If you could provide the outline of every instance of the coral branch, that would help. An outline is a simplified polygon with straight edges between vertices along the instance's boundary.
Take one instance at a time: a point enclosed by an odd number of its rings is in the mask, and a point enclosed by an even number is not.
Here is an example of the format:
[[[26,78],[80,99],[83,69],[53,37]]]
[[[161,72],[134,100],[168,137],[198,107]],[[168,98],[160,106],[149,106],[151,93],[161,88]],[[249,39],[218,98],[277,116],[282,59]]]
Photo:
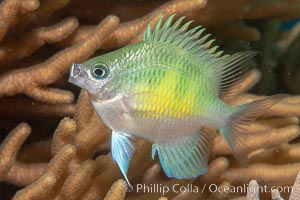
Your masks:
[[[55,131],[52,142],[51,147],[51,151],[52,155],[56,155],[65,145],[70,144],[72,143],[75,133],[76,128],[76,124],[75,121],[69,118],[65,118],[63,119],[62,119],[59,125]]]
[[[299,116],[300,114],[300,106],[297,104],[292,104],[284,103],[284,101],[275,105],[271,108],[264,114],[263,115],[264,117],[277,116],[284,116],[288,117],[295,116]]]
[[[238,21],[239,22],[234,22],[230,21],[230,22],[216,25],[213,27],[212,28],[213,31],[223,35],[231,38],[240,39],[248,41],[259,41],[261,37],[260,31],[251,26],[246,25],[242,22]]]
[[[159,175],[160,171],[161,173],[161,168],[159,164],[157,163],[155,164],[144,173],[143,178],[141,182],[147,185],[152,183],[156,180],[158,179]]]
[[[247,196],[247,200],[259,200],[259,186],[256,180],[251,180],[248,187]]]
[[[125,197],[127,189],[127,185],[125,181],[121,179],[119,180],[118,180],[114,183],[109,191],[105,197],[104,200],[121,200],[125,199]]]
[[[220,181],[218,180],[221,174],[222,174],[227,170],[229,165],[229,161],[225,158],[224,157],[221,157],[217,158],[210,163],[208,167],[208,173],[198,178],[200,179],[195,181],[196,184],[199,180],[199,182],[204,183],[216,183]]]
[[[105,39],[115,28],[118,24],[118,18],[111,16],[109,16],[101,23],[96,27],[87,40],[81,42],[56,54],[45,62],[25,69],[21,69],[15,70],[5,75],[0,78],[0,96],[9,95],[14,95],[18,93],[24,93],[30,96],[33,96],[46,102],[55,103],[63,103],[70,102],[71,98],[69,92],[67,96],[64,91],[63,96],[61,90],[42,90],[38,87],[41,85],[45,85],[53,83],[55,81],[68,71],[70,64],[74,62],[79,62],[87,58],[93,54],[103,43]],[[50,97],[55,94],[55,98]]]
[[[54,104],[61,103],[70,103],[73,101],[74,97],[72,93],[68,91],[64,90],[56,89],[52,88],[40,87],[32,87],[34,88],[29,88],[24,91],[27,95],[37,100],[44,102],[50,102]]]
[[[9,171],[4,178],[6,182],[10,183],[17,186],[26,186],[32,183],[38,179],[47,169],[47,165],[49,164],[43,163],[26,164],[19,162],[15,162],[12,166]]]
[[[105,135],[104,133],[108,131],[108,130],[103,123],[98,117],[95,113],[91,118],[89,125],[86,128],[79,132],[77,134],[75,137],[74,142],[78,150],[78,154],[80,158],[84,160],[90,156],[93,155],[100,141],[104,136]]]
[[[262,191],[267,191],[265,190],[261,190],[261,188],[258,184],[256,180],[251,180],[248,186],[247,191],[247,198],[243,197],[235,198],[231,200],[259,200],[259,192]],[[288,190],[283,189],[279,189],[283,192],[287,192],[291,190],[289,200],[295,200],[299,199],[299,183],[300,175],[299,177],[300,172],[298,172],[296,179],[292,188],[289,187]],[[272,200],[284,200],[281,196],[281,195],[278,189],[280,188],[273,187],[271,188]]]
[[[185,13],[198,10],[202,8],[206,5],[206,0],[194,0],[190,1],[186,0],[174,0],[176,1],[171,1],[164,4],[150,13],[142,17],[132,21],[128,22],[121,23],[115,31],[110,35],[108,39],[105,43],[101,48],[105,49],[119,47],[129,43],[133,39],[142,31],[143,31],[151,20],[154,24],[155,20],[152,19],[157,19],[157,16],[162,15],[168,16],[175,13],[179,16]],[[80,41],[88,37],[89,33],[94,30],[92,26],[81,26],[77,31],[64,41],[61,43],[59,43],[59,46],[69,46],[75,44]]]
[[[300,145],[298,144],[282,144],[278,147],[276,147],[269,149],[262,149],[254,152],[249,155],[249,159],[250,163],[267,163],[271,164],[290,163],[297,162],[300,158]]]
[[[287,36],[285,37],[280,41],[279,41],[277,45],[278,45],[280,49],[280,53],[283,55],[288,49],[300,34],[300,22],[298,22],[289,32]]]
[[[30,12],[26,13],[21,16],[18,16],[12,25],[14,29],[19,30],[17,31],[23,32],[23,31],[27,32],[28,28],[29,26],[29,28],[34,24],[35,24],[39,25],[52,20],[50,20],[53,15],[55,15],[55,12],[67,6],[70,2],[70,0],[54,0],[56,1],[50,0],[44,0],[40,1],[40,6],[36,9]],[[31,1],[33,0],[28,0]]]
[[[0,179],[3,179],[3,177],[9,170],[13,164],[15,160],[17,154],[23,143],[29,135],[31,130],[31,129],[27,124],[23,123],[21,123],[13,130],[12,130],[1,145],[0,148]]]
[[[271,191],[272,195],[272,200],[284,200],[281,196],[279,191],[277,190],[279,189],[274,189]]]
[[[25,199],[41,199],[46,198],[49,194],[53,195],[57,192],[53,191],[55,187],[54,187],[62,176],[67,173],[69,166],[70,163],[75,156],[76,152],[76,148],[74,146],[70,145],[66,145],[61,151],[57,153],[57,155],[53,158],[49,164],[49,167],[43,176],[42,176],[36,181],[31,184],[27,187],[23,189],[16,193],[15,197],[14,195],[14,200]]]
[[[59,196],[56,198],[59,200],[70,199],[78,199],[84,192],[89,186],[89,184],[92,180],[93,176],[95,175],[96,167],[96,166],[94,162],[95,161],[89,160],[82,164],[78,170],[76,170],[67,178],[62,187]]]
[[[150,13],[139,19],[133,21],[122,23],[110,36],[107,41],[103,46],[103,48],[109,48],[118,47],[126,44],[130,42],[140,31],[145,29],[148,24],[152,19],[157,17],[157,15],[161,14],[167,16],[175,13],[179,15],[183,14],[184,13],[198,10],[202,8],[206,5],[206,0],[195,0],[191,1],[185,0],[175,0],[166,3],[161,6]]]
[[[51,141],[49,140],[44,140],[46,141],[41,141],[29,144],[30,145],[24,145],[24,146],[18,154],[17,156],[17,160],[26,163],[30,163],[45,162],[49,162],[51,158],[50,148],[51,146]]]
[[[250,126],[246,132],[248,134],[252,134],[260,132],[264,132],[268,131],[273,128],[283,128],[288,126],[297,125],[299,124],[299,119],[296,117],[283,117],[279,118],[263,119],[261,119],[257,120],[250,125]]]
[[[298,172],[297,176],[294,183],[292,193],[291,191],[290,199],[288,200],[296,200],[300,198],[300,172]]]
[[[122,178],[122,175],[119,170],[115,163],[111,163],[113,164],[107,166],[102,166],[102,168],[106,169],[105,171],[94,178],[90,188],[89,189],[82,198],[86,199],[103,199],[107,190],[109,189],[109,185],[113,184],[116,180]],[[140,143],[136,144],[136,153],[133,157],[131,161],[131,165],[129,169],[128,175],[129,181],[133,176],[135,174],[140,174],[151,165],[151,159],[149,153],[150,149],[150,145],[146,142],[140,141]],[[107,165],[107,161],[111,162],[112,161],[111,156],[110,154],[106,159],[103,156],[103,165]],[[102,184],[105,183],[107,184]]]
[[[69,17],[58,23],[54,25],[47,27],[43,27],[32,30],[31,32],[25,35],[20,39],[16,39],[14,38],[9,40],[1,45],[0,50],[0,62],[6,63],[19,60],[29,56],[42,46],[47,43],[53,43],[62,40],[71,34],[79,25],[77,19],[73,17]]]
[[[283,142],[287,142],[299,136],[300,132],[300,130],[298,126],[290,126],[285,128],[277,129],[271,129],[267,131],[259,132],[248,136],[247,139],[247,145],[245,146],[244,147],[246,151],[253,151],[263,146],[265,148],[274,146],[279,144]],[[217,136],[213,142],[211,151],[212,156],[225,155],[232,154],[232,152],[223,138],[219,135],[220,136]]]
[[[260,182],[264,184],[274,184],[274,180],[276,180],[277,184],[291,180],[295,177],[299,169],[300,165],[300,163],[296,163],[294,164],[276,165],[260,164],[256,164],[250,165],[246,168],[230,169],[224,173],[221,177],[222,179],[227,180],[234,184],[238,185],[243,183],[248,182],[254,178]]]
[[[76,105],[76,112],[74,117],[76,121],[77,129],[79,131],[81,131],[90,121],[92,115],[93,117],[94,112],[95,112],[90,102],[88,94],[85,90],[81,90],[81,92],[79,96],[78,101]]]
[[[1,18],[0,25],[0,43],[4,37],[5,36],[8,29],[14,20],[16,20],[16,19],[18,13],[23,13],[25,12],[34,10],[38,8],[39,6],[39,1],[37,0],[5,0],[1,2],[0,7],[0,20]]]
[[[250,136],[247,142],[247,150],[249,151],[253,151],[263,146],[266,148],[267,147],[278,145],[283,142],[287,142],[292,140],[299,136],[300,134],[300,130],[299,126],[290,126],[280,129],[276,129],[268,131],[263,131],[267,133],[263,134],[259,132]]]
[[[51,173],[55,175],[56,179],[59,179],[62,175],[68,171],[67,169],[68,169],[69,164],[74,158],[76,154],[76,150],[75,146],[71,145],[65,145],[63,149],[61,149],[51,161],[49,164],[49,169],[48,167],[47,173]]]
[[[167,200],[169,199],[165,197],[161,197],[157,200]]]
[[[46,173],[35,182],[24,189],[17,192],[13,199],[14,200],[33,200],[42,199],[46,197],[49,193],[49,188],[51,188],[55,186],[56,180],[55,175],[50,173]]]
[[[204,9],[200,12],[196,12],[189,14],[189,17],[196,19],[195,21],[200,24],[209,25],[219,24],[225,21],[231,21],[237,19],[257,19],[275,16],[278,17],[285,18],[283,19],[289,18],[291,19],[299,17],[299,9],[295,7],[299,4],[299,1],[290,0],[286,1],[270,1],[262,3],[258,1],[246,0],[237,2],[233,2],[229,0],[218,0],[216,1],[209,1]],[[227,6],[219,6],[221,5],[229,5]]]

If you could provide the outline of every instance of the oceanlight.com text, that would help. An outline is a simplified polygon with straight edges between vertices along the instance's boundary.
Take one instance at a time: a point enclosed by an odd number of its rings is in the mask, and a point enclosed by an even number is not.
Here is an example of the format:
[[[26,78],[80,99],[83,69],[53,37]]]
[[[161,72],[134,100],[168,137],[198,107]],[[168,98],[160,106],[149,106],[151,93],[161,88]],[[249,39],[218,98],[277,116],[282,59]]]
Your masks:
[[[206,184],[199,186],[200,185],[188,184],[184,185],[178,184],[169,185],[159,184],[138,184],[134,186],[133,190],[137,193],[145,193],[143,194],[150,193],[158,193],[164,195],[168,193],[202,193],[206,192],[213,193],[245,193],[250,192],[255,188],[249,187],[249,184],[245,184],[238,186],[220,186],[216,184]],[[290,186],[261,186],[261,184],[258,188],[259,193],[269,193],[276,189],[281,193],[291,193],[294,187]]]
[[[208,187],[208,191],[211,193],[243,193],[252,192],[250,191],[255,189],[256,188],[248,187],[249,184],[244,184],[240,186],[219,186],[215,184],[210,184],[208,185],[204,184],[203,187]],[[281,193],[291,193],[293,189],[293,186],[272,186],[270,187],[265,185],[263,186],[260,185],[258,188],[259,193],[269,193],[273,191],[271,190],[276,190],[276,189]]]

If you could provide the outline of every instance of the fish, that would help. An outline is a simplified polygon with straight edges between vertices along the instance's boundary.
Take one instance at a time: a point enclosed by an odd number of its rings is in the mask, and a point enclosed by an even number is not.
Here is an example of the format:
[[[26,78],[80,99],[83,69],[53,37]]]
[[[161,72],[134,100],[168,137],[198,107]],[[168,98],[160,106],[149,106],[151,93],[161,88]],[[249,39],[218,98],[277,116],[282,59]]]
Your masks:
[[[209,39],[210,34],[204,34],[205,28],[199,26],[189,29],[193,21],[184,22],[185,16],[175,18],[176,14],[168,17],[162,16],[154,25],[153,30],[150,22],[141,41],[121,48],[103,55],[97,56],[79,64],[71,64],[69,82],[75,84],[88,92],[92,105],[100,118],[112,130],[111,141],[111,154],[121,171],[129,186],[131,186],[126,174],[134,151],[134,138],[143,139],[152,143],[152,160],[157,155],[164,172],[169,178],[184,179],[194,178],[204,174],[208,171],[208,159],[210,148],[209,136],[205,133],[205,127],[217,128],[231,149],[236,159],[242,164],[246,164],[247,139],[244,133],[248,128],[251,122],[284,98],[286,94],[277,94],[252,102],[240,105],[230,106],[221,99],[225,96],[230,96],[231,88],[237,86],[240,80],[249,69],[249,61],[258,53],[252,51],[240,52],[230,55],[218,50],[218,46],[213,46],[214,39]]]

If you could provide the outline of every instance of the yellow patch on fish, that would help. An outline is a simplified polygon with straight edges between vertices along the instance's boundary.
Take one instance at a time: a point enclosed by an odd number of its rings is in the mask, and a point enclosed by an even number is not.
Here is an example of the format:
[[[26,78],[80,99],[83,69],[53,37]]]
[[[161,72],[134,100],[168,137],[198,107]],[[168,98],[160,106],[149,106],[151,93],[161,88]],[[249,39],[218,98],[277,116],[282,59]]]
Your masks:
[[[134,93],[143,95],[136,95],[136,98],[134,102],[136,102],[135,109],[144,113],[139,117],[143,117],[151,119],[161,119],[164,115],[172,118],[189,120],[188,119],[193,116],[198,116],[205,113],[205,109],[199,109],[195,101],[197,86],[194,81],[189,82],[189,88],[185,91],[181,91],[182,94],[178,94],[181,92],[178,89],[179,86],[180,74],[175,72],[168,72],[158,86],[154,86],[146,84],[142,84],[135,88]]]

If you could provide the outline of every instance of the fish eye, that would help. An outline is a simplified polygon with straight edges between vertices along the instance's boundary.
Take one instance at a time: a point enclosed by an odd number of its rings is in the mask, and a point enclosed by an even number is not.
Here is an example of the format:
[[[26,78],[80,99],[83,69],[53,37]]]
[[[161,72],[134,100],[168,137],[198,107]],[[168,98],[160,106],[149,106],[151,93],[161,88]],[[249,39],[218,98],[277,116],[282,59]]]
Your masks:
[[[103,79],[107,77],[109,72],[109,70],[107,66],[103,64],[96,64],[92,67],[91,72],[92,76],[96,79]]]

